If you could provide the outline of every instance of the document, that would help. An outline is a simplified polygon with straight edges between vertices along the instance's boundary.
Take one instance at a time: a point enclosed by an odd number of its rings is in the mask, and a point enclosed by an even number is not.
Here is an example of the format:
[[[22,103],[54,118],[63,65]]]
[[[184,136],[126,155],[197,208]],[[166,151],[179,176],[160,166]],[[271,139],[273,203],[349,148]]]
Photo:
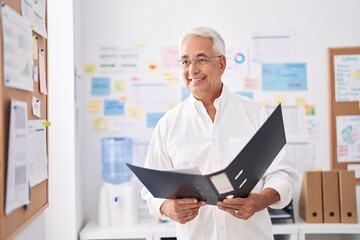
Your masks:
[[[48,166],[47,165],[46,137],[46,127],[42,124],[46,119],[40,119],[38,120],[29,120],[28,123],[26,157],[28,165],[28,172],[30,187],[32,187],[40,183],[48,178],[47,171]]]
[[[26,155],[27,127],[27,118],[28,114],[27,109],[27,103],[25,102],[12,100],[11,103],[10,119],[9,138],[8,156],[6,180],[6,200],[5,213],[8,214],[15,209],[30,202],[29,195],[29,190],[28,171]]]
[[[128,164],[127,165],[134,173],[146,188],[151,192],[154,197],[171,199],[186,198],[196,198],[211,205],[216,205],[217,201],[227,198],[238,197],[246,197],[256,185],[270,165],[286,143],[285,133],[281,108],[280,103],[278,106],[252,138],[229,165],[223,170],[211,174],[205,175],[175,171],[164,171],[144,168]]]
[[[32,32],[29,23],[24,19],[15,11],[4,3],[1,8],[2,24],[3,51],[4,51],[3,59],[4,73],[4,86],[9,87],[16,88],[28,91],[34,91],[34,86],[32,74],[33,70],[32,41]]]

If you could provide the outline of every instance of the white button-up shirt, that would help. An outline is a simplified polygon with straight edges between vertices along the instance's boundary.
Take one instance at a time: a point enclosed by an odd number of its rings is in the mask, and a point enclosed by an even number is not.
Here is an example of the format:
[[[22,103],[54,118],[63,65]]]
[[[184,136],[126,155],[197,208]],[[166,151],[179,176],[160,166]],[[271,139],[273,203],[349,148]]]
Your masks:
[[[145,167],[163,170],[168,170],[197,166],[203,174],[209,174],[224,169],[235,157],[261,126],[267,117],[265,108],[250,99],[230,93],[223,86],[222,94],[214,103],[217,112],[213,123],[201,101],[196,100],[192,95],[164,115],[157,125],[150,143],[146,160]],[[176,223],[177,240],[183,240],[187,239],[206,240],[273,239],[271,221],[267,209],[258,212],[246,221],[236,218],[224,211],[220,210],[215,206],[207,205],[200,208],[198,216],[185,224]],[[273,188],[280,194],[280,201],[270,207],[276,208],[283,208],[291,201],[294,187],[297,181],[297,176],[290,163],[284,157],[284,148],[252,191],[260,192],[265,188]],[[157,217],[161,217],[160,208],[165,199],[154,198],[145,187],[142,191],[142,197],[146,200],[151,213]],[[261,145],[258,150],[261,151]]]

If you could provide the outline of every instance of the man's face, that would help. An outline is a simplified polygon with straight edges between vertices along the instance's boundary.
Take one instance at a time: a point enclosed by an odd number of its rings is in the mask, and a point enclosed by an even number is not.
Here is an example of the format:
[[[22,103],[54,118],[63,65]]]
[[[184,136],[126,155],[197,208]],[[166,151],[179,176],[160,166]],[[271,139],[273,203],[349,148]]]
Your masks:
[[[190,92],[199,100],[206,100],[213,99],[219,96],[222,88],[221,77],[225,69],[226,64],[226,60],[224,56],[220,56],[213,50],[213,42],[210,38],[197,37],[188,37],[183,43],[181,50],[181,60],[191,60],[192,62],[187,66],[183,66],[182,73],[185,85]]]

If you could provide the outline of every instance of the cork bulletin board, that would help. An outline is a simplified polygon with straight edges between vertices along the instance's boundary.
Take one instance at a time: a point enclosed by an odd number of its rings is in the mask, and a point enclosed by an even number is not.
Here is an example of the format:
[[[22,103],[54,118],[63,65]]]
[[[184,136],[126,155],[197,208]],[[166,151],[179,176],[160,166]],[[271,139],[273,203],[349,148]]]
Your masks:
[[[27,119],[40,119],[33,115],[31,110],[32,106],[33,97],[35,97],[41,102],[41,106],[39,110],[42,119],[48,119],[48,95],[40,91],[40,81],[33,81],[33,91],[28,91],[17,88],[5,86],[4,79],[4,55],[4,38],[3,34],[4,20],[0,17],[0,51],[1,55],[0,62],[0,74],[1,78],[0,89],[0,103],[1,107],[0,114],[0,169],[1,173],[0,182],[0,204],[1,208],[0,219],[0,239],[11,239],[28,224],[42,212],[48,205],[48,181],[47,179],[37,184],[30,188],[30,203],[25,206],[19,207],[6,214],[5,212],[6,198],[6,188],[8,159],[10,112],[11,100],[13,99],[27,103],[28,114]],[[42,50],[45,61],[45,66],[46,86],[47,84],[47,39],[34,31],[32,31],[32,36],[37,42],[37,47]],[[21,0],[9,0],[1,2],[6,5],[21,15]],[[33,66],[39,66],[39,60],[33,57]],[[46,133],[46,147],[48,137]],[[31,71],[34,77],[33,69]],[[46,21],[46,13],[45,15],[45,23]]]
[[[329,82],[330,92],[329,96],[330,116],[330,124],[331,168],[347,170],[351,166],[355,166],[358,171],[360,164],[360,108],[360,46],[355,47],[328,48],[329,78]],[[360,184],[360,178],[357,178],[355,183]]]

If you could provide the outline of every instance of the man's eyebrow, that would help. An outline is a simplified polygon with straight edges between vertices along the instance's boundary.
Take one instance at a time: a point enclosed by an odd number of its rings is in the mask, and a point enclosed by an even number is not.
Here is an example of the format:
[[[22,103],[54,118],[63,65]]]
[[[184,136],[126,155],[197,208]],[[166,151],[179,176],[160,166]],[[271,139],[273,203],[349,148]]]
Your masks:
[[[195,56],[198,58],[199,57],[208,57],[207,54],[203,53],[199,53]],[[188,55],[183,55],[182,54],[181,59],[185,59],[189,58]]]

